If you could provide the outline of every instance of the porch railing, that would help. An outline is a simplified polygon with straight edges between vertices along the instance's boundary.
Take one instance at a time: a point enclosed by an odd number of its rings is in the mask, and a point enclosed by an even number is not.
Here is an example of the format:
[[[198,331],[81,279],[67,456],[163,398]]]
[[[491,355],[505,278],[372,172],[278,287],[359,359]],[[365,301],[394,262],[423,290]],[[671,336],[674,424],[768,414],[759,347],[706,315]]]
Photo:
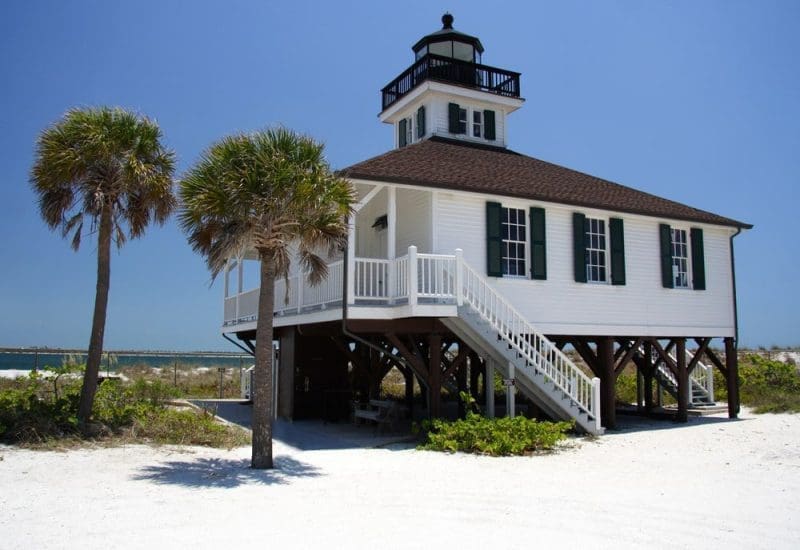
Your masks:
[[[353,264],[353,295],[349,298],[353,305],[395,305],[424,303],[443,304],[454,304],[456,299],[456,255],[420,254],[412,245],[407,255],[393,259],[355,258]],[[328,277],[318,285],[312,287],[304,277],[293,276],[288,279],[276,279],[274,310],[276,315],[291,315],[341,305],[344,263],[339,261],[329,265]],[[228,326],[257,320],[258,288],[224,298],[224,325]]]
[[[434,80],[464,86],[499,95],[516,98],[520,97],[520,73],[433,54],[427,54],[419,59],[391,82],[382,89],[382,109],[386,109],[407,94],[417,86],[427,80]]]

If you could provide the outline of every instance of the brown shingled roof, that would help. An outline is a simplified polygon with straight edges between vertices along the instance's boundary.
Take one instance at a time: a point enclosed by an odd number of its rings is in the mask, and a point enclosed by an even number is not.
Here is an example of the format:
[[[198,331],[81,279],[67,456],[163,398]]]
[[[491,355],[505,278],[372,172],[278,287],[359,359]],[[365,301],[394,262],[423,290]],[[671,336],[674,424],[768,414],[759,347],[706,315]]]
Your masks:
[[[412,145],[394,150],[343,169],[338,174],[348,178],[484,193],[640,214],[666,218],[745,228],[751,228],[751,225],[688,206],[618,184],[501,148],[468,143],[439,137],[434,137]]]

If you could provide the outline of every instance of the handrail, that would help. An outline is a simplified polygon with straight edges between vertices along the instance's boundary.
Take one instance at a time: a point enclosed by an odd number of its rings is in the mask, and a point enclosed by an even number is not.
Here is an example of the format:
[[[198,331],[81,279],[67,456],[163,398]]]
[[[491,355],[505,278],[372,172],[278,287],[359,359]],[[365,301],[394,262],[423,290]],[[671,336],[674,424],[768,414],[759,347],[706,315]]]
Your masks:
[[[690,374],[690,384],[696,384],[704,390],[711,401],[714,401],[714,392],[713,369],[698,360],[694,369]],[[677,378],[661,359],[656,362],[656,370],[677,388],[678,384]],[[686,353],[686,357],[690,362],[694,356],[687,348]],[[674,362],[677,362],[676,354],[670,352],[668,355]],[[692,404],[694,399],[691,390],[689,393],[689,404]]]
[[[578,408],[594,419],[596,427],[600,429],[599,379],[589,377],[520,313],[475,270],[461,260],[463,295],[459,297],[495,329],[502,338],[518,353],[525,359],[525,369],[530,364],[536,373],[540,373],[547,377],[554,385],[570,397]]]
[[[435,80],[465,86],[494,94],[517,98],[520,97],[520,73],[434,54],[428,54],[420,58],[382,89],[382,106],[384,110],[400,99],[420,84],[426,80]]]

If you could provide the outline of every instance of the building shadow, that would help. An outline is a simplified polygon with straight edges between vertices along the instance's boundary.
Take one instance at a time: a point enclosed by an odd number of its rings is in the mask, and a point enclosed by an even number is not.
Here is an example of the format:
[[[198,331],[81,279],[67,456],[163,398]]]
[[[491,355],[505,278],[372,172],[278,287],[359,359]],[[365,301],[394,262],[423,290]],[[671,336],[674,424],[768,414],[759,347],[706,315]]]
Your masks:
[[[275,460],[275,468],[270,470],[258,470],[250,468],[250,459],[199,458],[187,461],[171,461],[153,465],[144,466],[139,472],[132,475],[132,480],[147,481],[162,485],[173,485],[191,488],[233,488],[243,485],[284,485],[290,483],[293,479],[318,477],[324,474],[317,468],[289,456],[277,456]]]
[[[726,416],[718,415],[690,415],[686,423],[677,422],[671,414],[665,415],[647,416],[635,414],[621,414],[618,409],[616,428],[605,431],[605,436],[644,431],[656,431],[676,429],[690,429],[715,424],[722,425],[737,422],[747,421],[747,418],[730,419]]]

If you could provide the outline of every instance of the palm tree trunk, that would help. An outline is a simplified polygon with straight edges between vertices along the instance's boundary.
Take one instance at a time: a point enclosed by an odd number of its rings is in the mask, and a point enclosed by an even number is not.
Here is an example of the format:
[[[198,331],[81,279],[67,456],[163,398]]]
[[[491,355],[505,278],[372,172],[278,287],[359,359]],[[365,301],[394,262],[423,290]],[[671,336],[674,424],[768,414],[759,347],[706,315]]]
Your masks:
[[[253,380],[252,447],[251,467],[255,469],[273,469],[272,441],[273,371],[273,327],[275,275],[274,262],[262,256],[260,268],[260,287],[258,307],[258,317],[256,334],[255,365]]]
[[[78,418],[80,425],[85,426],[90,419],[98,383],[98,375],[102,357],[104,333],[110,284],[110,251],[112,228],[112,214],[110,205],[105,205],[101,213],[98,236],[97,279],[93,319],[85,373],[80,398],[78,412]]]

